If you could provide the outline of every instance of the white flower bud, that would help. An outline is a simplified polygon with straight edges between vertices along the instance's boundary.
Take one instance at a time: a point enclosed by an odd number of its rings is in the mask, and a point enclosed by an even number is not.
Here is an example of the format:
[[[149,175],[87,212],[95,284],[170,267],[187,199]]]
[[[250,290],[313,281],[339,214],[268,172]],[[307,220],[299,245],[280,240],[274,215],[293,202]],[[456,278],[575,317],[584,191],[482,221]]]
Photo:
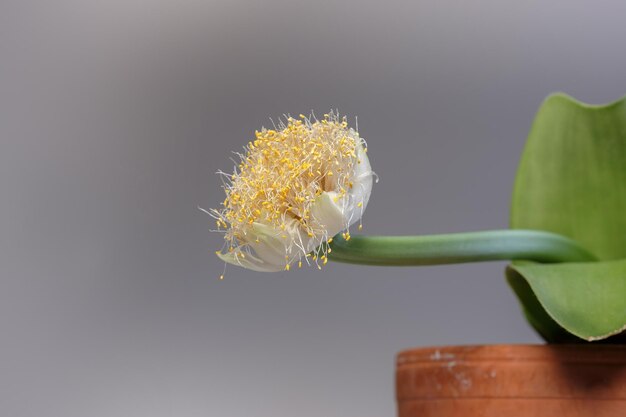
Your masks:
[[[302,121],[290,118],[276,130],[263,130],[256,133],[256,140],[249,144],[237,171],[233,174],[225,188],[227,196],[222,209],[211,211],[220,229],[225,230],[226,252],[218,251],[218,256],[225,262],[257,271],[271,272],[286,269],[295,261],[302,265],[301,258],[320,267],[327,262],[328,242],[336,234],[344,230],[344,237],[349,239],[348,227],[360,220],[369,200],[373,182],[373,177],[364,141],[355,130],[348,128],[345,119],[331,112],[320,121],[301,117]]]

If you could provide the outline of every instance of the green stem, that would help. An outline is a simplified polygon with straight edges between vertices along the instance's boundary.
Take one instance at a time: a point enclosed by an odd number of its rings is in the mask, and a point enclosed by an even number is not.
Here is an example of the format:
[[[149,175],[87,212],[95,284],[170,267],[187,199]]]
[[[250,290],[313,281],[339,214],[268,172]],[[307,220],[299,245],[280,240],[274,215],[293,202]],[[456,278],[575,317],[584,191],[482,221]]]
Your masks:
[[[489,231],[421,236],[352,236],[348,242],[338,234],[330,245],[332,249],[328,259],[340,262],[369,265],[400,266],[429,265],[508,260],[525,260],[545,263],[568,262],[585,262],[597,260],[594,256],[574,241],[558,234],[532,230],[497,230]]]

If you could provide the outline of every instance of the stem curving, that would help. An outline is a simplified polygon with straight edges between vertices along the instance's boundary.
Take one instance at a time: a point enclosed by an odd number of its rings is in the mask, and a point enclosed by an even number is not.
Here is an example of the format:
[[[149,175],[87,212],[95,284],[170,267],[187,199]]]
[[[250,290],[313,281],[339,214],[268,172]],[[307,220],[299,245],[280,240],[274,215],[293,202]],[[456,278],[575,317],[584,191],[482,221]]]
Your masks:
[[[431,265],[510,260],[524,260],[545,263],[572,262],[588,262],[597,260],[595,256],[571,239],[554,233],[532,230],[518,230],[512,229],[435,235],[413,236],[352,236],[348,242],[338,234],[333,240],[328,258],[334,261],[355,264],[390,266],[408,266]]]

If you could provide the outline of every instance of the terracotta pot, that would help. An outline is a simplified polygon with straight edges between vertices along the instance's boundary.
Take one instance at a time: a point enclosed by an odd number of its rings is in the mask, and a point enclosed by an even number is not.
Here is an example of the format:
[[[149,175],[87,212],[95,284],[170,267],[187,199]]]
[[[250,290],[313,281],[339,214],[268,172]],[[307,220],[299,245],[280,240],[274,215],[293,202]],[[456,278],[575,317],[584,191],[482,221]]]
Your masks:
[[[401,352],[397,358],[396,389],[399,417],[626,417],[626,345],[590,345],[511,345],[439,347],[423,348]]]

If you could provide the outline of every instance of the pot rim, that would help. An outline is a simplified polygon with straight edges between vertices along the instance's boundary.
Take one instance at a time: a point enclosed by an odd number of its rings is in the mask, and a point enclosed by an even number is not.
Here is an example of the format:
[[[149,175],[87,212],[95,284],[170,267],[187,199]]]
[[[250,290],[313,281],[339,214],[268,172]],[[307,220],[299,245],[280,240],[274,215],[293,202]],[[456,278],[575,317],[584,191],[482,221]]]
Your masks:
[[[400,351],[396,356],[396,366],[401,367],[407,365],[422,363],[432,363],[438,361],[448,361],[452,360],[467,362],[482,361],[549,362],[572,363],[605,364],[619,364],[626,365],[626,345],[590,344],[546,344],[542,345],[536,344],[504,344],[432,346],[413,348]]]

